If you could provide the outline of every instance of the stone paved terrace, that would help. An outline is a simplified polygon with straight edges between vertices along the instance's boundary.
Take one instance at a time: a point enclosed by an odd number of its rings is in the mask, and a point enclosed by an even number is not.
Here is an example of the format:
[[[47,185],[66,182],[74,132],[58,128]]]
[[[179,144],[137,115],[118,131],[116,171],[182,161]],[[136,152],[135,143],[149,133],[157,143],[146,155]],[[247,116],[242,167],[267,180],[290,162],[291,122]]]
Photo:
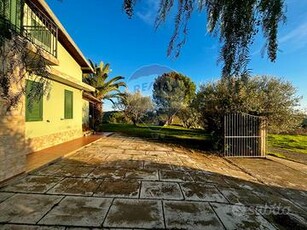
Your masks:
[[[213,155],[194,152],[184,149],[133,138],[115,135],[107,138],[103,138],[71,155],[50,165],[33,172],[21,179],[15,181],[0,189],[0,229],[100,229],[214,229],[307,229],[307,180],[306,172],[290,168],[283,164],[265,159],[224,159]],[[279,211],[284,213],[276,215]]]

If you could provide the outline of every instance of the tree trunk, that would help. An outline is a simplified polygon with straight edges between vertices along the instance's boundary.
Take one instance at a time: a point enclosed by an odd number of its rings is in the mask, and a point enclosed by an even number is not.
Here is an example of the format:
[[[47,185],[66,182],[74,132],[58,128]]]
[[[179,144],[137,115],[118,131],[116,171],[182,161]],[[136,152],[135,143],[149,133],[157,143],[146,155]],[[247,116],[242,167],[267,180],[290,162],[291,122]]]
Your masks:
[[[103,108],[102,103],[95,103],[94,112],[94,130],[97,131],[99,127],[100,123],[101,125],[102,118]]]

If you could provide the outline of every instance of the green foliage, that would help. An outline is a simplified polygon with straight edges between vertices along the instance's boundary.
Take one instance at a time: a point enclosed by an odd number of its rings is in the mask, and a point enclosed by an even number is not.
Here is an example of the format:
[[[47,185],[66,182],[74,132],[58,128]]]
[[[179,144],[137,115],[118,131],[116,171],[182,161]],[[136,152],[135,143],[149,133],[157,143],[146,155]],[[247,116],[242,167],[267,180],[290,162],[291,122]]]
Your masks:
[[[10,37],[6,35],[7,31],[0,31],[0,83],[0,97],[5,108],[8,111],[17,106],[22,96],[26,94],[26,87],[25,80],[26,78],[36,82],[43,87],[35,87],[35,85],[28,90],[27,94],[28,102],[28,106],[31,107],[33,101],[41,99],[44,95],[49,95],[50,90],[49,75],[49,67],[42,55],[43,50],[39,47],[36,47],[36,51],[34,54],[27,49],[29,41],[21,37],[13,30],[9,30]]]
[[[96,98],[102,101],[103,100],[110,100],[112,103],[114,98],[119,98],[122,96],[121,87],[126,87],[126,85],[124,81],[124,77],[120,76],[115,77],[110,79],[109,76],[110,72],[111,72],[110,68],[110,64],[105,64],[101,61],[99,65],[98,64],[94,64],[91,60],[90,63],[94,71],[94,73],[84,75],[83,78],[83,82],[92,86],[97,89],[96,90],[93,94]]]
[[[144,117],[145,116],[147,112],[151,111],[153,108],[153,104],[151,98],[149,97],[142,96],[142,95],[139,91],[135,93],[132,93],[126,92],[124,96],[121,98],[119,100],[115,107],[119,109],[124,112],[124,114],[127,119],[132,121],[134,125],[135,125],[141,121],[142,117]]]
[[[215,136],[220,142],[223,135],[223,119],[225,114],[230,113],[242,112],[260,116],[264,116],[267,118],[270,132],[282,132],[291,130],[296,128],[301,121],[297,107],[299,104],[300,98],[296,96],[296,90],[289,81],[287,82],[277,78],[265,76],[259,77],[252,77],[245,76],[241,77],[233,77],[202,85],[196,99],[201,115],[202,126]]]
[[[192,103],[186,107],[182,108],[176,115],[178,116],[182,123],[185,128],[198,128],[201,126],[198,124],[202,123],[200,121],[201,117],[197,107],[198,106],[193,103]]]
[[[127,86],[124,81],[122,81],[125,77],[119,76],[109,79],[109,75],[111,71],[110,68],[110,64],[105,64],[101,61],[99,65],[94,63],[90,60],[89,61],[94,71],[94,73],[87,74],[83,76],[83,82],[94,87],[97,90],[91,94],[95,97],[101,102],[95,104],[94,110],[96,111],[93,113],[97,115],[94,118],[94,125],[96,129],[101,122],[103,109],[102,106],[103,100],[109,100],[114,104],[113,99],[117,99],[122,98],[123,94],[120,89]]]
[[[113,111],[109,112],[104,112],[103,115],[102,123],[105,124],[119,124],[126,123],[126,120],[123,112],[119,111]]]
[[[176,8],[175,24],[175,28],[168,47],[168,55],[172,55],[179,56],[181,48],[186,44],[188,29],[188,23],[194,11],[206,12],[207,18],[207,29],[208,33],[215,36],[219,36],[219,40],[222,44],[219,60],[223,62],[223,76],[226,77],[243,72],[247,71],[247,66],[249,59],[249,47],[253,42],[255,37],[261,29],[266,42],[265,46],[268,56],[271,61],[275,61],[278,48],[277,37],[278,29],[280,22],[285,22],[285,5],[284,0],[177,0],[159,0],[160,7],[156,17],[156,27],[159,27],[171,14],[173,8]],[[129,17],[133,16],[133,10],[138,0],[124,0],[124,8]]]
[[[167,123],[170,124],[175,114],[181,110],[188,107],[195,95],[195,91],[196,87],[194,83],[192,82],[190,78],[179,73],[174,72],[170,72],[162,75],[157,78],[154,83],[153,88],[153,97],[159,113],[163,113],[167,115]]]

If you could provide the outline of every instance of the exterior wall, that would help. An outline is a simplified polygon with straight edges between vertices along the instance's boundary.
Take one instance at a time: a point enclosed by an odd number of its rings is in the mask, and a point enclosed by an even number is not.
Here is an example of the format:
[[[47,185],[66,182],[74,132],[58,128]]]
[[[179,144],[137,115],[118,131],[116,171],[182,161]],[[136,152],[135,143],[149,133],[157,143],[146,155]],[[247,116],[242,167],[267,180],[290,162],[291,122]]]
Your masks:
[[[28,144],[25,140],[25,116],[24,103],[23,105],[24,98],[21,98],[21,103],[19,103],[17,107],[12,109],[10,112],[7,112],[4,99],[0,98],[0,181],[4,180],[19,174],[25,171],[26,161],[26,152],[30,151]],[[15,75],[16,76],[19,71],[16,67],[16,73],[11,80],[11,92],[14,93],[20,92],[21,88],[25,81],[18,82],[16,77],[14,80]],[[2,61],[0,64],[0,68],[5,68],[1,65]],[[17,56],[14,58],[18,58]]]
[[[36,151],[80,137],[83,135],[82,130],[82,108],[83,104],[82,99],[82,91],[53,81],[51,85],[50,95],[44,96],[43,103],[43,121],[26,122],[25,127],[25,135],[27,139],[31,144],[31,149]],[[64,90],[69,90],[73,92],[73,119],[64,119]]]
[[[58,66],[53,66],[53,68],[76,79],[82,82],[82,71],[80,66],[79,65],[73,58],[65,49],[59,41],[58,43],[58,58],[60,65]]]
[[[0,112],[0,175],[0,181],[4,180],[19,174],[25,171],[26,159],[26,152],[31,150],[25,141],[25,122],[24,109],[23,105],[20,105],[10,113],[6,113],[6,112],[2,105],[3,101],[0,101],[0,105],[2,109]]]

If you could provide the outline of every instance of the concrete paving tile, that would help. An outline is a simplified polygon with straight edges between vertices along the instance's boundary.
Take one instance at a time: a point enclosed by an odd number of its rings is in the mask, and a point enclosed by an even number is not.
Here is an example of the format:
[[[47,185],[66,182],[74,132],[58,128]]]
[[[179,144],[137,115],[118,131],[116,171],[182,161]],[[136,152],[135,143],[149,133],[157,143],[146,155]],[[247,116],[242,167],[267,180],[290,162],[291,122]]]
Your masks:
[[[235,204],[254,205],[261,205],[263,204],[263,200],[255,194],[254,194],[248,190],[242,189],[236,189],[224,187],[218,187],[219,190],[224,196],[231,204]]]
[[[57,171],[54,175],[54,176],[71,177],[86,177],[96,168],[94,167],[73,166],[65,166],[67,167],[63,167]]]
[[[128,179],[134,179],[151,180],[159,180],[158,171],[154,170],[131,170],[127,172],[126,171],[125,178]]]
[[[162,211],[162,205],[160,201],[141,200],[127,199],[116,199],[113,203],[105,221],[103,225],[104,227],[129,228],[146,228],[155,229],[164,228],[163,216]]]
[[[38,221],[57,203],[62,199],[62,196],[41,195],[37,194],[17,194],[0,204],[0,223],[13,223],[30,224],[34,224]]]
[[[0,203],[12,196],[14,195],[14,193],[0,192]]]
[[[48,191],[48,194],[53,194],[74,195],[79,195],[92,196],[95,191],[98,187],[101,184],[102,180],[93,179],[81,178],[67,178],[62,181],[58,183],[55,187]]]
[[[54,208],[41,220],[40,220],[39,224],[48,225],[59,225],[92,227],[99,227],[102,223],[111,204],[112,199],[100,198],[78,197],[66,197]]]
[[[125,171],[121,169],[110,169],[98,167],[99,168],[94,169],[90,175],[87,177],[92,178],[110,179],[116,180],[114,179],[123,179],[125,175],[126,171]]]
[[[201,170],[189,170],[188,172],[195,182],[207,183],[211,181],[208,178],[210,174],[210,173],[205,172]]]
[[[142,170],[143,168],[143,161],[127,160],[123,160],[125,161],[116,161],[116,163],[115,168],[124,169],[129,169]]]
[[[304,212],[303,208],[299,206],[299,205],[287,198],[286,198],[282,195],[273,189],[270,188],[266,186],[262,186],[256,185],[258,186],[252,186],[253,189],[250,191],[255,194],[263,200],[263,203],[258,206],[274,210],[279,209],[283,209],[293,213],[300,213]],[[305,198],[301,197],[300,202],[304,202]]]
[[[38,170],[36,170],[33,172],[29,174],[39,175],[43,175],[47,176],[50,175],[54,175],[57,171],[63,167],[64,167],[64,165],[58,164],[53,164],[49,165]]]
[[[133,155],[145,155],[146,153],[146,151],[142,150],[128,149],[126,149],[124,153],[126,154]]]
[[[213,229],[223,229],[223,226],[208,203],[187,202],[177,201],[176,202],[170,201],[163,202],[164,206],[166,227],[168,229],[190,229],[194,230]]]
[[[2,191],[19,192],[43,193],[44,193],[55,185],[63,179],[64,178],[59,177],[43,176],[28,176],[23,179],[22,179],[11,185],[9,185],[1,189]]]
[[[193,181],[193,180],[189,174],[190,173],[178,171],[160,171],[160,177],[162,181],[182,182],[189,181]]]
[[[248,229],[252,230],[265,229],[277,229],[271,225],[268,221],[255,211],[252,210],[252,209],[245,206],[239,205],[231,205],[223,204],[211,203],[212,206],[215,211],[224,225],[227,229]]]
[[[277,212],[272,212],[270,213],[266,210],[264,214],[261,213],[275,228],[280,230],[297,229],[307,229],[307,219],[301,215],[298,214],[288,213],[281,214]]]
[[[121,149],[113,147],[105,147],[103,148],[102,149],[103,153],[108,154],[122,154],[124,151],[124,149]]]
[[[105,197],[116,197],[137,198],[139,195],[140,186],[140,182],[139,181],[130,179],[131,180],[107,180],[103,181],[99,187],[95,190],[94,196]]]
[[[208,184],[198,183],[189,182],[187,183],[181,183],[181,185],[182,191],[186,200],[195,201],[200,201],[217,202],[228,203],[227,199],[219,192],[217,188],[213,186]]]
[[[149,161],[145,161],[144,164],[144,169],[153,170],[172,170],[172,166],[169,164],[165,163],[165,164]]]
[[[164,151],[158,151],[154,150],[152,151],[148,150],[150,151],[146,151],[146,155],[155,156],[160,157],[161,156],[165,156],[166,154],[166,152]]]
[[[50,227],[34,225],[18,225],[6,224],[4,225],[0,225],[0,229],[5,230],[65,230],[65,227]]]
[[[143,198],[160,199],[179,200],[183,200],[183,196],[177,183],[165,182],[151,182],[143,181],[142,184],[140,197]]]
[[[284,188],[276,188],[273,190],[281,194],[286,197],[286,198],[294,203],[299,206],[307,212],[307,198],[306,200],[307,195],[307,191],[299,190],[290,189]]]

